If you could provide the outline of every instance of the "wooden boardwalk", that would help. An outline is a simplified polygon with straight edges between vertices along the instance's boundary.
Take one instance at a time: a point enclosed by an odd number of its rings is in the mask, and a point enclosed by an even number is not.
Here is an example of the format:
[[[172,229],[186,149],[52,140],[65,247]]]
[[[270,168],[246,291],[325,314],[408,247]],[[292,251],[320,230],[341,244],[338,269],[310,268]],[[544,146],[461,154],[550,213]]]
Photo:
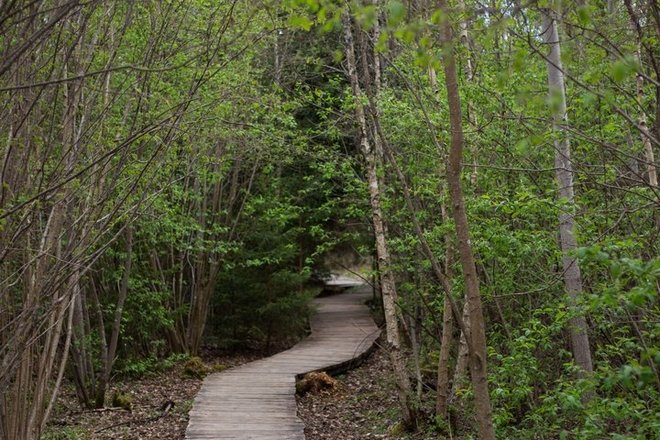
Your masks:
[[[292,348],[268,358],[249,363],[226,371],[208,376],[194,401],[186,434],[186,439],[241,439],[246,440],[285,439],[304,440],[304,425],[298,417],[295,396],[296,377],[311,371],[321,371],[336,372],[349,369],[355,361],[371,349],[379,333],[364,303],[370,296],[370,290],[363,287],[350,289],[346,293],[315,299],[319,312],[311,319],[311,335]]]

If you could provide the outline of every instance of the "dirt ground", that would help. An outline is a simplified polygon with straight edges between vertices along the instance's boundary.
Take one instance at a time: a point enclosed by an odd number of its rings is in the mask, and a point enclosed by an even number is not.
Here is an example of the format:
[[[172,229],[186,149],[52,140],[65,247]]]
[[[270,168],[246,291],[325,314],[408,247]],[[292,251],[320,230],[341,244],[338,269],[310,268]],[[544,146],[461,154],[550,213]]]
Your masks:
[[[192,406],[192,402],[202,383],[202,379],[192,376],[186,371],[185,362],[176,364],[172,369],[136,379],[123,379],[114,383],[108,395],[111,399],[115,393],[120,393],[130,400],[130,411],[122,408],[106,408],[99,410],[81,410],[72,384],[65,384],[60,393],[57,404],[42,440],[62,440],[66,439],[87,440],[128,440],[183,439],[188,421],[188,414]],[[228,368],[252,361],[260,357],[256,354],[224,355],[216,354],[211,357],[205,356],[205,365],[211,370],[214,365],[221,364]],[[175,405],[163,416],[162,408],[169,400]]]
[[[418,432],[414,434],[405,432],[399,424],[399,412],[395,386],[388,357],[384,350],[378,349],[359,367],[337,378],[340,383],[338,390],[307,395],[298,398],[298,415],[305,423],[306,438],[310,440],[413,439],[415,440],[438,439],[438,434]]]

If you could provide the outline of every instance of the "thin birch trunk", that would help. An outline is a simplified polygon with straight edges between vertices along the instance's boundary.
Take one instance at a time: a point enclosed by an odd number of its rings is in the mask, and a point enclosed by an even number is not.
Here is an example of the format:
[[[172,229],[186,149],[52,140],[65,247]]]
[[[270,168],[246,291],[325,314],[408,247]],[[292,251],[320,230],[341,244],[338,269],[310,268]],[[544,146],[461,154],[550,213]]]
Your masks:
[[[76,308],[76,300],[80,294],[80,280],[78,274],[74,275],[75,281],[73,296],[68,307],[69,311],[66,332],[66,337],[64,347],[62,351],[59,367],[54,386],[47,406],[41,418],[40,424],[38,432],[40,433],[44,431],[46,427],[46,423],[51,413],[58,395],[61,384],[64,374],[73,333],[73,319]]]
[[[448,413],[449,391],[449,365],[450,353],[453,337],[453,323],[451,305],[445,295],[443,306],[443,315],[442,320],[443,324],[440,349],[437,367],[436,378],[436,392],[435,415],[443,419],[447,419]]]
[[[410,331],[409,335],[411,346],[414,365],[416,384],[415,394],[418,401],[421,399],[423,384],[420,361],[420,346],[418,330],[419,309],[419,305],[415,305],[413,313],[410,317],[408,327]],[[419,284],[417,288],[421,287]]]
[[[101,303],[97,291],[97,286],[95,280],[91,279],[90,282],[90,293],[94,313],[96,318],[97,331],[99,332],[100,346],[100,356],[105,365],[105,359],[108,359],[108,347],[103,314]],[[98,383],[96,386],[94,400],[94,406],[97,408],[102,408],[105,403],[106,385],[103,385],[103,373],[101,373]]]
[[[367,175],[378,263],[381,274],[381,284],[388,349],[396,380],[398,397],[402,412],[403,423],[409,427],[414,426],[416,418],[415,412],[411,399],[412,389],[401,347],[397,314],[397,293],[393,274],[390,268],[390,256],[385,237],[384,224],[380,201],[380,193],[379,180],[377,174],[377,156],[369,140],[369,130],[362,102],[362,94],[358,79],[356,60],[351,20],[348,12],[344,12],[342,17],[343,21],[347,67],[355,104],[356,117],[360,131],[360,145],[362,153],[365,157],[367,168]]]
[[[473,61],[467,22],[465,0],[459,0],[458,4],[460,16],[460,40],[465,49],[467,56],[465,64],[465,69],[466,79],[468,83],[474,82],[474,61]],[[476,143],[467,146],[470,150],[472,158],[472,169],[470,177],[471,186],[476,189],[478,174],[478,166],[477,161],[478,151]],[[471,127],[476,127],[475,111],[472,102],[467,100],[467,117]]]
[[[560,46],[557,23],[553,11],[544,10],[542,35],[544,42],[550,49],[547,61],[549,92],[551,101],[556,103],[557,107],[553,115],[553,129],[557,134],[554,144],[555,156],[556,177],[559,188],[558,192],[559,198],[565,202],[565,210],[560,214],[559,223],[560,244],[563,255],[562,260],[565,287],[568,295],[569,306],[573,309],[573,316],[569,322],[569,331],[574,359],[583,374],[591,374],[593,370],[587,323],[585,317],[575,309],[582,291],[582,278],[577,258],[573,255],[578,246],[577,240],[575,236],[575,220],[573,211],[576,209],[574,197],[570,141],[564,127],[568,124],[564,77],[561,59]]]
[[[640,131],[640,137],[642,142],[646,165],[647,176],[649,185],[653,188],[658,188],[658,183],[657,169],[655,162],[655,157],[651,140],[650,141],[651,134],[648,127],[646,115],[643,109],[643,99],[644,77],[640,72],[636,77],[636,98],[639,109],[638,124]],[[631,23],[634,32],[636,36],[636,59],[640,67],[642,63],[641,48],[642,44],[640,39],[641,35],[637,32],[638,24],[638,20],[631,0],[626,0],[625,4]]]

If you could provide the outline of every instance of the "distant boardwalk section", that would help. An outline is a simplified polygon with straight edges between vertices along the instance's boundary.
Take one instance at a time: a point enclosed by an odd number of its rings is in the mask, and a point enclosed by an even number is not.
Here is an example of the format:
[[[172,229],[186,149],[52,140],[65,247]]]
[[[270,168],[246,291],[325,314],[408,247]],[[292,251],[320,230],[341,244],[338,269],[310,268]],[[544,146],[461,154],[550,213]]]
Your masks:
[[[370,289],[363,287],[355,287],[345,293],[315,299],[319,311],[311,320],[311,335],[289,350],[268,358],[246,364],[242,366],[208,376],[194,402],[186,435],[186,439],[241,439],[246,440],[285,439],[304,440],[303,422],[298,418],[295,396],[295,384],[296,376],[312,371],[322,370],[333,372],[349,369],[352,363],[370,350],[379,334],[379,330],[374,323],[365,302],[370,296]],[[332,281],[350,286],[358,284],[355,280],[335,277]]]

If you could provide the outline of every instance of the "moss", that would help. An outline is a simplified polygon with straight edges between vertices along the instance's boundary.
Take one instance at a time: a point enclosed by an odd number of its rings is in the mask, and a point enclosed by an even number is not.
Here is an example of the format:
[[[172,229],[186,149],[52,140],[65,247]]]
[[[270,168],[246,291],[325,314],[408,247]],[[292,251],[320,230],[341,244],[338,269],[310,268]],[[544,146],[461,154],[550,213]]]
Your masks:
[[[396,423],[389,428],[389,434],[397,438],[401,437],[408,431],[403,423]]]
[[[183,372],[186,376],[199,379],[203,379],[207,375],[209,374],[210,370],[202,360],[201,358],[197,357],[192,357],[186,361],[184,365]]]
[[[132,405],[132,397],[129,395],[121,392],[115,391],[112,398],[112,407],[119,407],[131,411]]]
[[[223,364],[215,362],[210,368],[211,372],[221,372],[227,369],[227,366]]]

